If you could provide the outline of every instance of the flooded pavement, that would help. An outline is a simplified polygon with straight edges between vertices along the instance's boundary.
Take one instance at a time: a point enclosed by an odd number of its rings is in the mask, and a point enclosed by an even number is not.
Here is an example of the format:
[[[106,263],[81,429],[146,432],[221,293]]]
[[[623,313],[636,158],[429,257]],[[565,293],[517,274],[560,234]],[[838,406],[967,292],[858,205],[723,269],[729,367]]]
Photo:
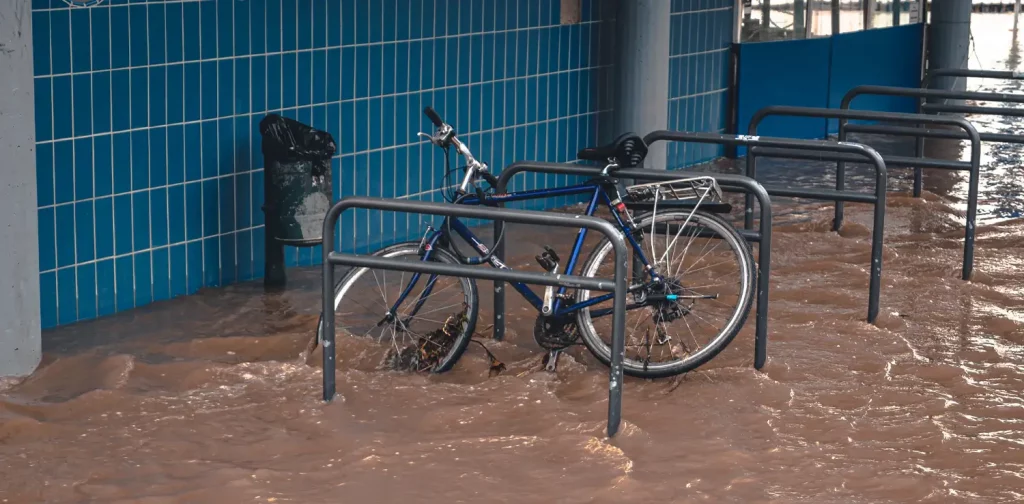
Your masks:
[[[554,375],[538,369],[542,353],[532,341],[533,313],[518,296],[510,295],[508,340],[487,345],[509,368],[490,378],[485,353],[473,344],[452,372],[432,377],[377,371],[377,345],[352,337],[339,338],[339,399],[328,405],[320,401],[319,353],[306,351],[318,319],[318,271],[294,271],[286,294],[264,294],[259,283],[222,288],[46,333],[44,365],[28,379],[0,384],[0,502],[217,502],[519,502],[986,503],[1022,501],[1024,489],[1024,220],[1016,219],[1024,204],[1019,151],[987,145],[974,280],[960,281],[965,174],[926,171],[924,199],[906,196],[910,172],[893,172],[886,228],[881,313],[877,326],[866,323],[871,211],[867,205],[848,205],[846,227],[839,233],[830,232],[831,206],[778,201],[770,299],[769,360],[763,372],[753,371],[753,322],[711,363],[680,378],[624,383],[624,430],[610,441],[603,434],[607,402],[607,370],[585,351],[572,350]],[[572,236],[517,225],[509,229],[510,264],[536,270],[533,258],[545,243],[567,251]],[[811,181],[809,165],[767,161],[758,166],[765,180]],[[491,284],[480,281],[482,341],[488,334]],[[967,156],[954,143],[930,144],[930,155]],[[976,121],[988,131],[1020,131],[1020,122]],[[1007,68],[1004,56],[991,54],[985,68]],[[883,150],[908,148],[903,144],[884,144]],[[976,86],[1006,86],[996,80]]]

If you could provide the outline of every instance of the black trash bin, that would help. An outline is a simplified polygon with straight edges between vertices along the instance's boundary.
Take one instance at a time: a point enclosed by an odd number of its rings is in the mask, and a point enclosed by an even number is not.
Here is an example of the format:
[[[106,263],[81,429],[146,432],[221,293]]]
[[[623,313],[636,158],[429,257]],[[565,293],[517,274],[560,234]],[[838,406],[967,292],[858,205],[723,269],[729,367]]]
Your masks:
[[[331,158],[337,149],[332,134],[276,114],[269,114],[260,123],[264,161],[264,201],[266,248],[265,286],[283,286],[285,282],[283,246],[310,247],[321,244],[323,220],[332,203]]]

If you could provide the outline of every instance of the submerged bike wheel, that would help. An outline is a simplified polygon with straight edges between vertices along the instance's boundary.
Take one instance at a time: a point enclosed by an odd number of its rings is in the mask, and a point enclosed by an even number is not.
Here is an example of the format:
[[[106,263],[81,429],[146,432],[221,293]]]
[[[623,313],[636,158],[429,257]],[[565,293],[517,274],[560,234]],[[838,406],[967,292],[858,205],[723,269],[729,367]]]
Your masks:
[[[371,337],[383,345],[390,347],[386,365],[395,369],[441,373],[451,369],[468,346],[477,321],[478,297],[475,283],[470,279],[360,267],[351,269],[341,278],[335,289],[334,303],[336,312],[335,329],[356,336]],[[420,242],[405,242],[378,250],[373,256],[420,262]],[[454,264],[459,261],[446,250],[435,248],[431,252],[431,261]],[[323,340],[323,313],[317,330],[318,342]],[[407,295],[395,311],[390,310],[406,290]]]
[[[659,211],[638,216],[635,221],[644,234],[638,241],[645,256],[664,280],[627,297],[624,372],[635,377],[657,378],[675,375],[692,370],[710,360],[728,345],[742,327],[749,312],[755,289],[755,266],[746,242],[733,227],[717,216],[703,212]],[[612,324],[611,308],[614,301],[610,299],[579,311],[577,321],[583,341],[590,351],[606,365],[610,363]],[[614,256],[610,242],[605,237],[592,253],[583,269],[582,276],[611,278],[614,272]],[[645,271],[634,272],[632,283],[651,283]],[[576,296],[579,303],[591,298],[590,290],[578,290]]]

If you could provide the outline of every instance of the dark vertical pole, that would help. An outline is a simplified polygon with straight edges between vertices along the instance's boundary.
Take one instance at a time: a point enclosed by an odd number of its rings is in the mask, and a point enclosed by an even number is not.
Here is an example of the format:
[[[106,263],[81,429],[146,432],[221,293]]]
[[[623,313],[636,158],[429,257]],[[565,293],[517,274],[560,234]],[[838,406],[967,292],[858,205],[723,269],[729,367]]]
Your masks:
[[[739,71],[740,43],[733,43],[730,47],[730,67],[729,78],[730,85],[728,93],[727,134],[739,134],[738,118],[739,92]],[[727,158],[736,159],[738,152],[737,146],[733,144],[729,144],[724,147],[724,153]]]
[[[841,229],[844,216],[844,201],[836,201],[834,209],[833,231],[837,232]],[[836,191],[842,191],[845,189],[845,161],[837,161],[836,180]],[[846,141],[846,137],[847,133],[845,128],[847,120],[843,119],[839,119],[838,132],[838,141],[842,142]]]
[[[759,263],[755,336],[755,356],[754,367],[759,370],[765,365],[767,357],[767,340],[769,289],[770,282],[772,218],[770,201],[766,191],[758,185],[751,184],[750,189],[755,190],[760,189],[759,196],[759,203],[761,207],[760,222],[760,240],[758,245]]]
[[[972,137],[971,141],[972,149],[967,214],[967,219],[965,235],[965,242],[964,261],[962,275],[962,280],[970,280],[973,270],[974,249],[975,237],[975,225],[977,210],[977,202],[979,190],[980,166],[980,140],[976,131],[972,133],[968,132]]]
[[[624,345],[627,285],[626,281],[627,267],[627,248],[624,240],[621,236],[617,237],[608,236],[613,245],[615,261],[614,274],[615,283],[613,311],[613,321],[610,363],[609,403],[607,433],[609,437],[613,437],[617,432],[620,426],[622,397]]]
[[[265,249],[264,287],[272,289],[280,289],[285,287],[287,282],[285,267],[284,246],[277,238],[279,231],[278,222],[277,193],[270,167],[264,169],[264,202],[262,209],[265,215],[264,245]]]
[[[748,230],[753,230],[753,207],[754,195],[747,193],[745,197],[744,228]],[[752,145],[747,145],[746,166],[745,175],[750,178],[756,180],[756,156],[754,156],[751,150]],[[748,135],[751,134],[748,130]]]
[[[805,38],[806,0],[794,0],[793,5],[794,12],[793,13],[793,38],[797,39]]]
[[[880,157],[875,160],[876,168],[876,200],[874,204],[874,216],[872,234],[871,269],[869,289],[869,305],[867,321],[873,325],[876,321],[879,310],[881,274],[882,270],[882,251],[886,205],[887,183],[887,173],[884,167],[884,163]]]
[[[901,4],[901,0],[892,0],[892,26],[900,26],[900,20],[902,7]]]
[[[838,35],[840,32],[840,18],[841,12],[840,7],[840,0],[831,0],[831,23],[832,35]]]
[[[769,32],[770,28],[771,7],[770,0],[762,0],[761,13],[761,27],[759,40],[768,40],[767,36]]]
[[[323,401],[332,401],[336,390],[335,355],[335,317],[334,294],[334,265],[330,262],[329,257],[334,248],[334,228],[337,221],[337,212],[332,208],[327,214],[323,231],[322,248],[322,327],[321,342],[323,373]]]
[[[505,282],[498,280],[493,281],[494,314],[493,339],[500,341],[503,340],[505,333]],[[503,263],[505,258],[505,240],[503,239],[495,245],[494,256]],[[494,236],[496,241],[502,230],[504,223],[500,221],[494,221]],[[499,192],[504,192],[505,187],[501,187]],[[503,204],[499,204],[498,207],[503,207]]]
[[[839,0],[831,0],[831,6],[833,6],[833,31],[832,35],[839,35],[840,28],[839,24],[840,8]]]
[[[922,25],[922,56],[920,64],[920,70],[922,82],[926,80],[929,40],[929,28],[926,23]],[[914,168],[912,195],[916,198],[921,196],[923,185],[923,170],[919,167]],[[919,159],[924,158],[924,146],[925,140],[923,136],[919,136],[915,138],[915,157]],[[923,114],[922,105],[926,100],[923,96],[916,98],[916,113]],[[922,10],[924,7],[919,0],[909,0],[912,2],[917,2]],[[925,17],[925,12],[919,13],[922,24]],[[917,127],[923,127],[924,125],[918,123]]]
[[[913,197],[920,197],[923,189],[923,170],[919,167],[914,167],[913,188]],[[925,138],[919,135],[915,139],[915,157],[921,160],[924,156],[924,146]],[[916,113],[922,114],[921,105],[924,98],[916,98],[917,106]],[[922,127],[922,124],[916,124],[917,127]]]

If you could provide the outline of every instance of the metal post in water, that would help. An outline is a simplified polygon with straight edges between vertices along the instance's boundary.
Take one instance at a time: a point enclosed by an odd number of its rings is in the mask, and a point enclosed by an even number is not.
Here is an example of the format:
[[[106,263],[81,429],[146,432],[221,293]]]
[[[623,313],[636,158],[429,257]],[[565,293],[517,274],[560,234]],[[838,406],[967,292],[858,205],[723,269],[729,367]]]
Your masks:
[[[761,11],[761,27],[759,39],[763,41],[768,40],[767,35],[770,29],[771,9],[770,0],[762,0]]]
[[[619,429],[621,420],[621,407],[622,399],[624,346],[627,285],[626,281],[627,267],[627,249],[621,234],[616,236],[609,235],[609,240],[613,245],[615,261],[614,275],[615,285],[613,307],[613,322],[611,348],[609,394],[609,403],[607,433],[609,437],[613,437]]]
[[[844,216],[844,201],[836,201],[834,209],[833,231],[837,232],[841,229]],[[845,161],[838,161],[836,172],[836,191],[841,191],[845,190]],[[838,142],[845,142],[847,139],[847,133],[846,128],[847,120],[840,118],[838,124]]]
[[[323,339],[319,343],[322,353],[322,375],[323,401],[332,401],[336,391],[335,354],[335,331],[334,278],[334,265],[329,258],[334,249],[334,230],[341,207],[332,207],[328,212],[324,222],[322,237],[322,334],[317,336]]]
[[[806,38],[806,14],[807,6],[805,0],[794,0],[793,7],[793,38]]]
[[[838,35],[841,30],[840,25],[840,21],[841,9],[840,0],[831,0],[831,35]]]

